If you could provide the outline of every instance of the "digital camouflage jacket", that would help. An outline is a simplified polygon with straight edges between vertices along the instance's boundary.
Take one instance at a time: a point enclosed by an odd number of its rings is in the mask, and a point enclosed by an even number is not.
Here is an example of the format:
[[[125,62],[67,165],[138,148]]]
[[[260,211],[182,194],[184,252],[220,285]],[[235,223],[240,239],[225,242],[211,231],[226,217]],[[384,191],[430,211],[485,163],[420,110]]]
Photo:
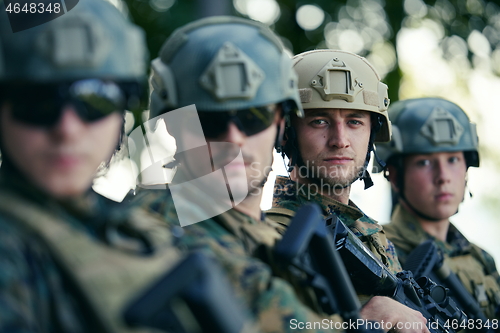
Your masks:
[[[122,317],[122,310],[131,299],[141,292],[179,260],[179,254],[172,246],[172,236],[161,222],[135,209],[125,209],[93,192],[74,200],[58,201],[32,187],[17,171],[9,170],[5,162],[0,171],[0,332],[59,332],[63,333],[110,332],[136,332],[126,327]]]
[[[327,317],[319,315],[301,302],[289,283],[281,278],[274,276],[271,267],[265,263],[269,257],[269,249],[280,236],[276,231],[276,224],[269,220],[258,221],[233,209],[218,216],[178,229],[178,233],[183,236],[177,238],[177,246],[181,248],[203,250],[207,255],[215,257],[224,269],[231,282],[237,297],[251,310],[264,332],[331,332],[335,331],[333,322],[339,322],[340,318],[336,316]],[[168,190],[156,190],[151,189],[139,191],[134,200],[135,204],[161,215],[166,223],[173,224],[177,219],[176,206],[184,204],[189,205],[194,212],[199,208],[193,205],[188,199],[183,202],[175,201],[175,205]]]
[[[325,218],[334,214],[361,239],[366,246],[394,273],[401,271],[401,266],[398,260],[395,249],[393,244],[386,239],[382,226],[372,219],[364,214],[354,203],[350,201],[349,205],[345,205],[340,202],[319,194],[314,194],[307,193],[306,187],[289,179],[288,177],[278,176],[275,183],[272,208],[266,212],[267,216],[272,220],[281,224],[283,228],[286,228],[295,212],[303,205],[309,202],[316,202],[321,208]]]
[[[500,305],[500,278],[493,258],[488,253],[477,246],[469,242],[466,238],[454,225],[450,223],[446,242],[441,241],[426,233],[422,228],[415,217],[403,207],[397,204],[391,218],[391,223],[383,226],[387,236],[394,244],[401,262],[403,266],[410,252],[423,242],[429,239],[433,239],[435,243],[443,252],[445,257],[445,261],[458,276],[466,288],[478,301],[487,317],[491,319],[498,318],[498,313],[495,317],[495,308]]]

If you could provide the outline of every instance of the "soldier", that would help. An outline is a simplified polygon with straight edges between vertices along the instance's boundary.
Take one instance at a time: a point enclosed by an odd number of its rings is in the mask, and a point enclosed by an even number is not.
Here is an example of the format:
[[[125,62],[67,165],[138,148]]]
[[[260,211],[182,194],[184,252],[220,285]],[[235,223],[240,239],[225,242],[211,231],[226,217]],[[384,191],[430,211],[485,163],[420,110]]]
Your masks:
[[[161,222],[136,209],[118,208],[115,204],[91,190],[91,184],[100,165],[108,162],[120,142],[123,129],[124,113],[129,101],[137,100],[145,72],[146,49],[142,30],[128,22],[119,11],[106,1],[84,0],[69,12],[49,22],[14,34],[3,10],[0,19],[0,146],[2,154],[0,179],[0,332],[129,332],[122,318],[122,312],[127,303],[178,261],[179,254],[172,245],[172,236]]]
[[[305,113],[305,118],[299,118],[292,115],[287,126],[283,151],[289,157],[291,169],[290,177],[277,177],[274,191],[273,208],[266,212],[270,218],[285,227],[300,206],[311,201],[319,204],[325,217],[335,214],[351,229],[380,260],[394,272],[401,270],[393,245],[387,241],[380,225],[361,211],[349,198],[351,184],[358,179],[364,180],[366,188],[373,184],[366,169],[374,141],[388,141],[390,137],[390,123],[387,116],[388,99],[386,85],[382,83],[374,68],[364,58],[348,52],[328,50],[316,50],[299,54],[294,57],[294,68],[299,76],[299,87],[301,100]],[[360,295],[360,300],[365,304],[361,313],[364,318],[391,323],[393,327],[404,322],[424,323],[425,319],[422,315],[391,299],[378,296],[370,298]],[[421,325],[423,331],[427,331],[426,325]]]
[[[462,233],[450,222],[449,218],[458,212],[458,208],[464,197],[468,167],[479,167],[478,141],[475,124],[471,123],[463,110],[455,104],[440,98],[417,98],[398,102],[392,105],[389,111],[389,116],[393,123],[393,133],[392,142],[385,144],[377,144],[377,151],[386,163],[385,176],[390,182],[397,201],[392,214],[391,223],[383,226],[388,238],[394,243],[401,263],[404,264],[409,253],[425,240],[432,239],[444,253],[445,261],[458,276],[466,288],[477,300],[487,317],[492,318],[499,317],[495,311],[500,303],[499,275],[492,257],[485,251],[468,241]]]
[[[291,61],[278,37],[266,26],[249,20],[227,17],[214,17],[196,21],[176,30],[165,42],[158,58],[152,61],[150,122],[153,131],[164,121],[169,132],[175,137],[177,145],[176,157],[177,172],[171,184],[154,189],[137,191],[136,203],[164,216],[167,222],[177,220],[183,225],[180,246],[202,249],[219,260],[229,275],[239,298],[245,302],[258,319],[264,332],[286,332],[297,329],[303,331],[336,331],[329,319],[337,319],[319,315],[300,302],[289,283],[272,276],[271,268],[265,263],[269,250],[280,237],[276,230],[277,226],[261,212],[260,205],[263,185],[270,170],[273,148],[282,135],[284,127],[283,115],[292,113],[301,116],[296,80]],[[320,325],[323,318],[327,325]],[[216,245],[208,244],[215,239]]]

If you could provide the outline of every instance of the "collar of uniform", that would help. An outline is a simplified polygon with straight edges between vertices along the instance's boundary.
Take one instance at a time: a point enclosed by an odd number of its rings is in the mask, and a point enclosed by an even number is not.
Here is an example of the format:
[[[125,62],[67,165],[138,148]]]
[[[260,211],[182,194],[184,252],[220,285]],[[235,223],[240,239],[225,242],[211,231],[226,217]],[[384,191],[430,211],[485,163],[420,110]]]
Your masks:
[[[62,200],[55,199],[42,190],[30,183],[21,172],[7,161],[0,166],[0,185],[5,189],[13,192],[32,203],[37,205],[62,217],[68,223],[76,228],[85,230],[92,234],[96,234],[98,229],[101,228],[106,221],[119,219],[124,216],[128,216],[128,210],[120,209],[115,209],[117,203],[99,195],[91,189],[79,197]]]
[[[325,217],[334,214],[338,216],[357,236],[366,236],[374,234],[382,230],[382,227],[375,221],[367,216],[351,201],[346,205],[336,200],[319,194],[311,195],[307,193],[304,185],[294,181],[287,177],[277,176],[275,184],[273,199],[273,207],[281,207],[297,211],[299,207],[308,202],[316,202],[321,208]]]
[[[448,255],[452,256],[460,255],[471,252],[472,245],[460,231],[450,222],[450,224],[447,235],[447,243],[453,247],[453,252]]]
[[[268,219],[261,221],[257,221],[251,217],[235,209],[231,209],[213,218],[229,232],[244,242],[244,246],[250,253],[254,253],[257,248],[262,244],[270,247],[274,246],[275,242],[281,238],[281,235],[277,232],[278,225],[274,222]]]
[[[399,230],[398,235],[404,239],[408,243],[417,246],[425,240],[430,238],[449,256],[454,256],[469,253],[471,245],[470,243],[450,221],[450,223],[447,235],[447,242],[442,241],[425,232],[415,216],[409,212],[406,208],[398,204],[395,208],[390,222]]]
[[[46,204],[50,197],[45,193],[34,186],[27,181],[24,175],[20,172],[11,164],[9,160],[3,160],[0,169],[0,183],[2,187],[14,191],[19,194],[25,198],[40,204]]]
[[[97,194],[91,190],[88,191],[79,197],[61,200],[56,199],[52,197],[46,192],[35,186],[27,180],[25,176],[9,163],[7,162],[0,167],[0,184],[4,187],[14,191],[25,198],[40,205],[56,211],[61,208],[67,211],[72,215],[77,215],[85,217],[89,217],[98,214],[99,199]]]
[[[426,239],[430,237],[430,235],[426,234],[418,222],[415,216],[413,215],[400,205],[398,204],[394,209],[391,218],[391,223],[383,228],[388,231],[389,238],[392,239],[392,230],[393,228],[397,230],[397,237],[401,239],[402,243],[406,244],[412,249],[417,246],[421,243]],[[396,242],[399,244],[400,242]]]

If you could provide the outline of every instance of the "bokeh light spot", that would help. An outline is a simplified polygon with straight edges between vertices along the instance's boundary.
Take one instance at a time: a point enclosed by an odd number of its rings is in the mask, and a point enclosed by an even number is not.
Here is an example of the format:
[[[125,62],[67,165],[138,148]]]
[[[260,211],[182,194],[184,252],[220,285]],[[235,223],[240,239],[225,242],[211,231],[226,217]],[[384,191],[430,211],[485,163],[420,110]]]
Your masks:
[[[405,0],[404,3],[404,9],[406,13],[410,16],[416,17],[417,18],[421,18],[428,14],[426,13],[428,12],[426,4],[421,0]]]
[[[276,0],[236,0],[233,2],[236,9],[241,13],[249,17],[254,20],[259,21],[266,24],[272,24],[276,22],[280,16],[280,8]]]
[[[339,47],[343,50],[349,51],[355,53],[360,53],[364,48],[364,42],[362,37],[357,31],[353,30],[345,30],[339,33]]]
[[[296,19],[299,26],[303,29],[307,31],[314,30],[318,28],[323,22],[325,17],[325,13],[320,7],[313,5],[303,5],[297,10],[296,15]]]
[[[150,0],[149,2],[151,7],[156,11],[159,12],[163,12],[167,11],[175,4],[176,0]]]
[[[491,50],[490,45],[488,40],[483,34],[476,30],[473,30],[468,37],[467,40],[469,47],[470,50],[476,55],[480,57],[489,57]]]

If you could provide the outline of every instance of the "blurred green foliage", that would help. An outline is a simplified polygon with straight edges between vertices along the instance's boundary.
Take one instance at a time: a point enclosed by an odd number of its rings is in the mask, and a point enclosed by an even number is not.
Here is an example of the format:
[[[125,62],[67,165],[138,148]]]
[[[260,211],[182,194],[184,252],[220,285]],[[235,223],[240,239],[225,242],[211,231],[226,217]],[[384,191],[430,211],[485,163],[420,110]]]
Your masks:
[[[356,53],[369,57],[383,45],[385,50],[377,59],[389,59],[383,66],[374,63],[390,88],[389,93],[392,101],[398,100],[399,86],[402,74],[397,62],[397,35],[402,27],[415,27],[427,20],[435,22],[442,35],[443,56],[452,58],[457,44],[467,47],[467,58],[474,66],[474,54],[467,41],[473,31],[480,33],[483,39],[489,41],[489,55],[492,59],[494,72],[500,75],[500,10],[496,1],[472,0],[327,0],[278,0],[279,11],[275,22],[267,22],[276,32],[282,36],[286,44],[294,54],[317,48],[341,48],[335,35],[339,35],[348,30],[346,39],[353,34],[365,44],[361,47],[357,45]],[[176,28],[201,17],[212,15],[229,15],[247,17],[233,6],[238,2],[240,6],[261,6],[274,0],[176,0],[126,0],[132,19],[146,31],[151,58],[156,57],[164,41]],[[304,5],[313,5],[322,9],[324,13],[324,20],[315,30],[305,31],[298,23],[296,17],[297,10]],[[393,55],[389,58],[386,51],[392,48]],[[264,6],[261,10],[269,10]]]

